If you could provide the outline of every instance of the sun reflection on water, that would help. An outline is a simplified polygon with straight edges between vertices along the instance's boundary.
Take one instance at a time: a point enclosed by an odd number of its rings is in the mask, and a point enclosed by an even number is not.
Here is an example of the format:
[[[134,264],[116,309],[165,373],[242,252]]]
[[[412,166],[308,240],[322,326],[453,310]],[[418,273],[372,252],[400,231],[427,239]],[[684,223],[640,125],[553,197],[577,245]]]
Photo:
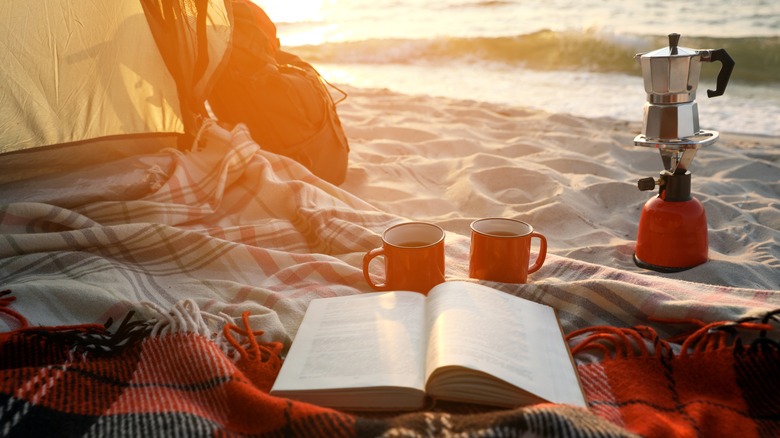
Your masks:
[[[326,15],[326,6],[335,4],[336,0],[292,0],[288,1],[280,0],[251,0],[256,4],[260,6],[277,26],[277,33],[283,46],[317,45],[325,42],[334,34],[338,32],[338,27],[332,23]]]
[[[291,1],[269,0],[251,0],[256,4],[260,6],[276,23],[290,23],[313,22],[322,21],[322,11],[325,0],[295,0]]]

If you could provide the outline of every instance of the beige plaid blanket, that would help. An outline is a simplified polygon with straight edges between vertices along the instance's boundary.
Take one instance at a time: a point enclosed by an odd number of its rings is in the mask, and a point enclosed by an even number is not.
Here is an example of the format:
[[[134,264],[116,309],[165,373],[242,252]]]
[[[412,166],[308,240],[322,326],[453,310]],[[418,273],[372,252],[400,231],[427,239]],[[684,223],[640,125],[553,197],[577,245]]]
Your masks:
[[[183,300],[193,300],[204,312],[235,318],[249,310],[252,325],[265,331],[264,341],[281,341],[288,347],[310,299],[371,291],[360,270],[364,252],[380,244],[380,233],[390,224],[412,219],[380,211],[349,192],[319,180],[298,163],[260,149],[241,125],[231,133],[209,124],[191,151],[166,150],[157,154],[140,155],[62,174],[38,177],[0,187],[0,288],[10,290],[19,298],[14,306],[36,324],[49,325],[103,322],[109,318],[121,319],[129,309],[168,308]],[[732,320],[778,307],[780,300],[772,291],[701,284],[605,267],[551,254],[542,269],[528,285],[493,284],[499,289],[556,307],[566,332],[595,325],[625,327],[648,323],[647,317],[692,318],[708,321]],[[447,231],[447,276],[450,280],[468,278],[468,235]]]

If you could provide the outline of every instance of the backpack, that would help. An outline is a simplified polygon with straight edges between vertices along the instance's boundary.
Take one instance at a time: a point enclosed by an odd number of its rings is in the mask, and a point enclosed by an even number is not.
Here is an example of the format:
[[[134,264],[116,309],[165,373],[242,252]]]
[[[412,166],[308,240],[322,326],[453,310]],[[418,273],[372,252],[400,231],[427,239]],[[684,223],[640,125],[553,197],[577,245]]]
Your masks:
[[[218,119],[229,124],[245,123],[253,139],[265,150],[287,156],[303,164],[314,174],[331,183],[338,185],[343,182],[347,171],[349,146],[326,82],[312,66],[295,55],[281,50],[276,34],[276,27],[260,7],[248,1],[234,0],[232,4],[234,19],[233,39],[230,57],[224,71],[217,79],[208,97],[209,106]]]

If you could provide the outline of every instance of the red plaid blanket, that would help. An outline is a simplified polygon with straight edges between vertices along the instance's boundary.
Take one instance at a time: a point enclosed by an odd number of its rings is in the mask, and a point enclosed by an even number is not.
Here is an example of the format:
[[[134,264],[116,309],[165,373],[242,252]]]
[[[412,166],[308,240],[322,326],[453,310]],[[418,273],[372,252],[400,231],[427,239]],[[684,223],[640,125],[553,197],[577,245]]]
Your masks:
[[[112,331],[112,324],[50,327],[35,327],[10,306],[15,298],[6,292],[0,300],[0,314],[14,321],[19,327],[0,336],[0,431],[3,436],[290,436],[376,436],[380,435],[435,436],[451,434],[518,436],[525,433],[535,436],[776,436],[780,431],[780,346],[777,342],[775,312],[758,319],[703,325],[679,343],[662,340],[648,327],[625,329],[598,327],[571,333],[574,357],[596,357],[585,353],[596,350],[604,359],[578,366],[590,410],[550,404],[507,410],[472,410],[453,413],[443,406],[423,412],[374,416],[350,414],[268,395],[268,391],[281,365],[281,343],[261,343],[245,312],[240,324],[224,321],[212,330],[190,301],[178,304],[160,319],[134,320],[131,313]],[[750,331],[758,332],[746,343]]]
[[[681,321],[697,328],[688,336],[677,337],[676,343],[661,339],[649,326],[624,329],[605,327],[581,330],[570,334],[569,340],[584,334],[588,336],[573,348],[574,355],[595,349],[607,357],[599,362],[579,366],[580,375],[591,411],[596,414],[643,436],[707,437],[716,436],[732,437],[775,436],[780,435],[780,350],[778,342],[776,318],[780,311],[773,311],[760,318],[747,318],[743,320],[705,324],[695,320]]]

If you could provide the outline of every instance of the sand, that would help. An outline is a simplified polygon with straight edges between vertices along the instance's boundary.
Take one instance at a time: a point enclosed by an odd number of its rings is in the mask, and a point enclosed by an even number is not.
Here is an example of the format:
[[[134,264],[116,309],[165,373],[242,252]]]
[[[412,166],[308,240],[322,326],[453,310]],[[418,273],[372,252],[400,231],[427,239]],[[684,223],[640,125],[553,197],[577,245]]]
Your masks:
[[[350,97],[337,107],[351,145],[350,170],[342,188],[382,210],[413,220],[431,221],[456,234],[468,235],[470,221],[483,217],[509,217],[527,221],[548,238],[550,254],[619,269],[709,284],[780,291],[780,138],[757,135],[729,134],[729,127],[715,127],[722,133],[718,143],[699,149],[693,164],[692,192],[705,206],[709,228],[709,262],[681,273],[663,274],[638,268],[632,260],[641,208],[656,192],[640,192],[635,183],[640,178],[657,175],[663,168],[658,151],[633,145],[633,139],[641,130],[641,120],[631,123],[607,119],[588,119],[481,102],[396,94],[391,91],[345,87]]]

